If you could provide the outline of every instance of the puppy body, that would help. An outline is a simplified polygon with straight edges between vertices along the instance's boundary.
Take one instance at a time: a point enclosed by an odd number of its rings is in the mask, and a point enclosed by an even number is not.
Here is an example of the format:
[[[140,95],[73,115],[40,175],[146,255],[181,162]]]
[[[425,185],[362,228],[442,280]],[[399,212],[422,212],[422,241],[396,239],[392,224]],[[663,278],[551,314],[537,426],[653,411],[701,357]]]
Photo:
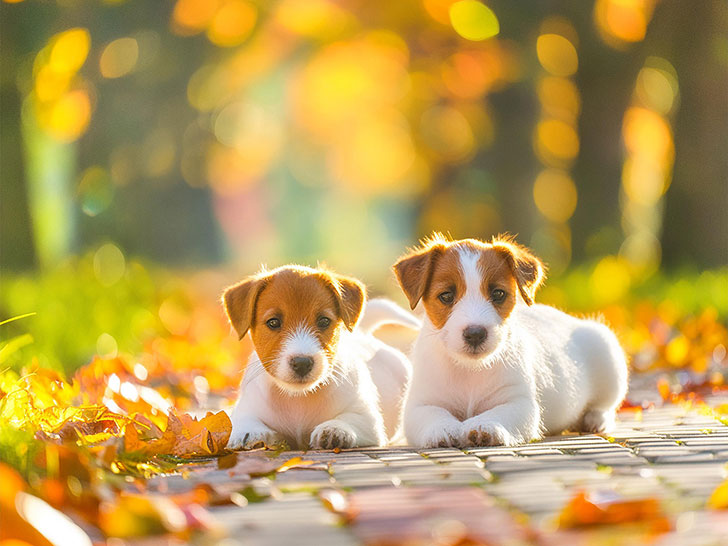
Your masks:
[[[412,360],[414,371],[413,382],[405,412],[405,433],[410,443],[421,446],[515,445],[569,428],[595,432],[607,430],[614,424],[615,410],[626,394],[627,372],[624,354],[613,332],[597,321],[578,319],[545,305],[531,305],[534,291],[542,276],[540,263],[522,248],[504,240],[488,244],[470,240],[453,242],[436,239],[398,263],[395,270],[411,302],[419,295],[424,301],[425,311],[424,325],[413,347]],[[425,276],[423,284],[413,284],[411,277]],[[446,293],[446,305],[437,298]]]
[[[379,324],[400,320],[383,311],[394,304],[374,300],[372,307],[375,317],[364,318],[365,329],[356,328],[364,303],[366,290],[358,281],[325,271],[295,266],[288,266],[247,279],[225,291],[224,302],[231,321],[241,338],[250,328],[255,348],[242,380],[239,398],[231,414],[233,429],[227,447],[247,449],[286,442],[292,449],[325,448],[383,445],[400,430],[404,403],[411,376],[409,360],[400,352],[369,335]]]
[[[302,394],[292,394],[283,390],[264,371],[258,355],[253,352],[242,382],[239,398],[232,413],[233,430],[228,446],[232,448],[252,448],[259,444],[274,445],[284,442],[293,449],[386,445],[388,439],[396,436],[399,430],[403,411],[403,404],[411,373],[409,362],[403,354],[371,336],[356,331],[342,335],[339,344],[333,379],[315,390]]]

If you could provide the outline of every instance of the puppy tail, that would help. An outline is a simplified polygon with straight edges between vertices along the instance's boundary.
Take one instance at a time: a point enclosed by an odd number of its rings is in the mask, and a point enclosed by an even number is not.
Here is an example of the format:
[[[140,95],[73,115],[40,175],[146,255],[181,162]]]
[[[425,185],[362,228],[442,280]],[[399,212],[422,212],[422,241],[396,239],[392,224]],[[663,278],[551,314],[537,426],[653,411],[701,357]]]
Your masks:
[[[369,334],[373,332],[378,328],[386,324],[391,324],[400,325],[415,330],[419,330],[422,325],[420,320],[411,313],[390,300],[385,298],[377,298],[367,301],[362,317],[359,322],[358,329],[365,334]]]

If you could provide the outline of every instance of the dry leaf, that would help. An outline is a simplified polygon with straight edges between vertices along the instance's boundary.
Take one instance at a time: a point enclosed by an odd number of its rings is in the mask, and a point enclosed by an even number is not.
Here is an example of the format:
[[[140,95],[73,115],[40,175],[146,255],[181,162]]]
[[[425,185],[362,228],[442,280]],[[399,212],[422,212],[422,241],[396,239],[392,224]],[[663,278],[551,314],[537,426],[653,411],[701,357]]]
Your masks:
[[[600,502],[583,492],[579,492],[562,510],[558,518],[558,527],[563,529],[601,525],[613,525],[631,523],[643,523],[648,524],[653,532],[667,532],[670,528],[670,524],[663,512],[659,499],[649,498],[635,500],[611,499]]]
[[[712,509],[721,510],[728,510],[728,480],[725,480],[713,491],[707,502],[707,507]]]

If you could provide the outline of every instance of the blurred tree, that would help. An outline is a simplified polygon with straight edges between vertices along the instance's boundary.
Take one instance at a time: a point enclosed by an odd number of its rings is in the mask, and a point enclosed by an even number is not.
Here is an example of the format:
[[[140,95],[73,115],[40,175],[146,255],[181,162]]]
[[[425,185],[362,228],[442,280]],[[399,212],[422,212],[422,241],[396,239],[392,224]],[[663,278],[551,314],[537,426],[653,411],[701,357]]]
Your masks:
[[[0,239],[3,264],[26,267],[49,254],[43,246],[75,251],[111,238],[127,251],[170,263],[219,262],[228,247],[245,268],[267,260],[327,258],[359,274],[387,275],[381,266],[413,238],[437,228],[459,236],[485,237],[506,229],[546,254],[556,240],[577,263],[619,253],[623,240],[625,150],[622,127],[649,57],[657,56],[675,68],[680,100],[664,119],[674,143],[674,171],[668,157],[660,172],[674,181],[654,210],[666,217],[658,223],[664,263],[673,267],[689,260],[705,266],[726,263],[726,111],[727,5],[718,0],[693,5],[675,0],[598,0],[589,4],[576,0],[531,4],[492,0],[411,0],[365,5],[355,0],[282,0],[262,3],[245,0],[176,0],[173,4],[141,1],[52,3],[30,0],[2,6],[2,232]],[[19,128],[27,114],[60,144],[28,138],[22,152]],[[568,123],[544,101],[544,79],[551,76],[556,102],[571,101]],[[53,49],[65,35],[68,45],[53,61]],[[539,172],[553,173],[559,171],[534,191]],[[32,191],[43,180],[61,192]],[[61,217],[41,212],[50,203]],[[30,230],[27,195],[35,216]],[[543,156],[549,149],[564,157]],[[577,63],[562,72],[561,63]],[[27,244],[34,235],[36,252]]]

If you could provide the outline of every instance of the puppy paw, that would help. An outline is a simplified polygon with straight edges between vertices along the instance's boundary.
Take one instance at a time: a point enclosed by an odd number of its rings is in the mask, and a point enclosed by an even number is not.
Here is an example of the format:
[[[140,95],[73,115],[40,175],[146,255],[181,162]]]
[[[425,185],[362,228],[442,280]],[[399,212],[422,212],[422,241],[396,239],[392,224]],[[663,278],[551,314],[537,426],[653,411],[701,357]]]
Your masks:
[[[342,422],[335,424],[328,421],[317,426],[312,432],[310,440],[310,446],[314,449],[322,449],[326,450],[339,448],[343,449],[356,447],[357,443],[357,439],[356,434],[352,428]]]
[[[485,422],[486,423],[474,424],[466,428],[465,437],[464,441],[467,446],[498,446],[502,445],[507,446],[514,445],[518,443],[511,433],[506,430],[503,426],[497,423],[493,423]]]
[[[581,430],[584,432],[597,433],[602,433],[607,432],[613,429],[615,425],[615,411],[607,411],[589,410],[583,415]]]
[[[233,450],[249,450],[267,447],[276,447],[285,443],[283,437],[277,433],[271,430],[247,431],[234,429],[228,441],[227,448]]]
[[[452,447],[456,448],[463,447],[462,435],[461,431],[453,427],[446,428],[433,431],[422,440],[419,444],[426,448],[443,448]]]

